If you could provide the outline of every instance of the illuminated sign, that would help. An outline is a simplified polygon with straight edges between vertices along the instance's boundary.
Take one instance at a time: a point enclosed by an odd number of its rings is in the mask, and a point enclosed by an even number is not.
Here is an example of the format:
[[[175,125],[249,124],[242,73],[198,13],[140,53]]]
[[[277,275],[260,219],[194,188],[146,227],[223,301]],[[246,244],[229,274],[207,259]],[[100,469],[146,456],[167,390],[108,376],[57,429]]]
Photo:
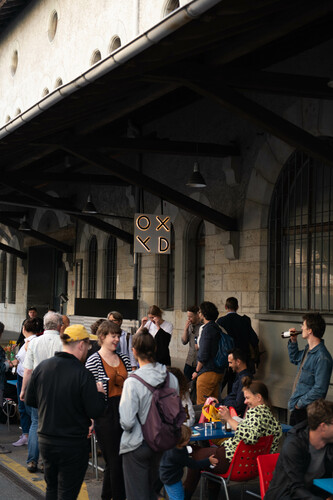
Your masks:
[[[169,254],[171,247],[171,222],[170,217],[165,215],[145,214],[135,214],[134,225],[134,252],[138,253],[165,254]]]

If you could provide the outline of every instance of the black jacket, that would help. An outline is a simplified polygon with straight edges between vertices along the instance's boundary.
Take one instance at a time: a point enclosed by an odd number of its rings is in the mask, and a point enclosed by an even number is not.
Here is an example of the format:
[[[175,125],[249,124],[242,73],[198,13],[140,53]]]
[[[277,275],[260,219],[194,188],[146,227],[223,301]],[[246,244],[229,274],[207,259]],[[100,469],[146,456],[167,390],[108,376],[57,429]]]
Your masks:
[[[97,391],[95,380],[93,376],[75,356],[65,352],[57,352],[55,356],[40,363],[33,371],[26,395],[26,404],[38,408],[38,429],[39,439],[43,442],[55,442],[59,444],[67,444],[78,439],[86,439],[91,418],[98,418],[105,409],[104,395]]]
[[[232,312],[220,317],[217,321],[218,325],[224,328],[229,335],[234,339],[235,347],[240,349],[248,355],[250,354],[250,346],[256,348],[259,342],[258,338],[251,325],[251,321],[249,317],[245,315],[242,316],[236,313]]]
[[[199,377],[203,373],[208,372],[224,373],[224,368],[217,367],[214,361],[218,350],[220,337],[220,329],[214,321],[210,321],[203,326],[203,327],[200,339],[200,344],[197,358],[203,365],[199,373]]]
[[[320,500],[329,496],[327,493],[325,497],[319,496],[319,489],[311,488],[311,491],[305,487],[304,477],[311,459],[309,449],[309,428],[305,422],[301,422],[290,430],[279,457],[273,477],[267,492],[264,498],[266,500],[279,500],[283,499],[304,500]],[[332,477],[333,465],[333,444],[328,444],[325,456],[325,468],[326,472],[323,477]]]
[[[167,485],[172,485],[182,480],[183,473],[183,468],[188,467],[194,469],[201,469],[208,468],[210,464],[209,458],[201,460],[196,460],[189,457],[188,452],[186,446],[181,448],[174,448],[170,450],[164,452],[160,464],[160,478],[163,483]]]

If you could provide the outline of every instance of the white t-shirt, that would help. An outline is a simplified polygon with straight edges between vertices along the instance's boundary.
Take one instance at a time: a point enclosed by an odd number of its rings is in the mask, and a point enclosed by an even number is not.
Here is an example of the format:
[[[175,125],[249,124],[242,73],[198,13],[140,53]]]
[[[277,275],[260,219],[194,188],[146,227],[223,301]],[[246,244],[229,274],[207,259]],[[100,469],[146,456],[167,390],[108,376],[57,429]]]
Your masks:
[[[159,329],[160,328],[164,329],[163,330],[171,335],[172,335],[173,330],[173,326],[172,323],[169,322],[164,320],[160,326],[158,328],[150,319],[145,325],[145,326],[148,330],[150,334],[154,337]]]
[[[36,338],[36,335],[32,335],[24,339],[24,343],[25,342],[21,347],[15,357],[19,362],[17,366],[17,372],[22,378],[24,373],[24,369],[23,365],[26,354],[26,343],[33,339],[34,338]]]

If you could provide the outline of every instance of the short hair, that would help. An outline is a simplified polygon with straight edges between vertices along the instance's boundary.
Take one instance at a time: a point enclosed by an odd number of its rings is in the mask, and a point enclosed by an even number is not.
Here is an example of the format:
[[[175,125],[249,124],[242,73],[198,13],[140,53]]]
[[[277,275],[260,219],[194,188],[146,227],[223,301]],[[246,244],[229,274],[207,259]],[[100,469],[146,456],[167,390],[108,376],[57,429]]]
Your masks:
[[[99,327],[105,320],[106,319],[102,318],[97,320],[90,326],[91,333],[96,335],[97,331]]]
[[[177,444],[180,445],[188,441],[190,438],[192,434],[191,428],[184,424],[182,424],[181,427],[180,431],[181,431],[179,440]]]
[[[179,368],[175,367],[167,367],[168,371],[174,375],[177,378],[179,386],[179,394],[181,398],[187,393],[189,389],[188,382],[184,374]]]
[[[233,297],[229,297],[228,299],[227,297],[225,304],[226,308],[235,311],[237,311],[239,306],[237,298]]]
[[[320,313],[308,313],[303,315],[303,321],[305,321],[308,329],[311,329],[314,336],[318,338],[322,338],[324,334],[326,326],[325,320],[323,318]]]
[[[199,307],[195,305],[187,307],[187,311],[190,312],[195,313],[193,314],[198,314],[199,310]]]
[[[311,430],[316,430],[321,423],[324,423],[328,425],[333,424],[333,402],[327,401],[323,399],[318,399],[307,406],[308,425]]]
[[[257,380],[254,380],[247,376],[242,378],[243,392],[245,388],[246,389],[247,389],[255,395],[260,394],[266,404],[269,404],[269,398],[268,389],[266,385],[262,382]]]
[[[108,334],[116,334],[120,336],[121,334],[121,330],[119,326],[115,323],[109,320],[104,320],[97,329],[98,343],[101,347],[105,338]]]
[[[155,340],[149,332],[147,328],[143,328],[133,335],[132,340],[132,347],[136,350],[138,357],[149,362],[154,363],[156,360],[156,344]]]
[[[116,311],[113,311],[109,312],[107,317],[109,320],[111,315],[113,316],[115,320],[119,321],[123,321],[123,316],[120,312]]]
[[[36,334],[40,332],[40,327],[36,319],[37,318],[28,318],[23,322],[23,326],[27,332]]]
[[[234,360],[239,360],[244,363],[246,364],[247,360],[247,356],[245,352],[242,350],[238,348],[234,348],[230,350],[229,349],[228,353],[233,355]]]
[[[48,311],[44,316],[43,321],[45,330],[55,330],[60,326],[62,325],[62,316],[59,312]]]
[[[33,311],[37,312],[37,308],[33,306],[28,308],[28,312],[33,310]]]
[[[202,314],[206,320],[211,321],[216,321],[217,318],[219,313],[217,308],[214,303],[207,301],[205,301],[200,304],[199,308]]]
[[[162,310],[156,305],[151,305],[148,310],[148,314],[151,315],[159,317],[162,317]]]
[[[1,321],[0,323],[0,336],[1,336],[4,330],[5,326]]]

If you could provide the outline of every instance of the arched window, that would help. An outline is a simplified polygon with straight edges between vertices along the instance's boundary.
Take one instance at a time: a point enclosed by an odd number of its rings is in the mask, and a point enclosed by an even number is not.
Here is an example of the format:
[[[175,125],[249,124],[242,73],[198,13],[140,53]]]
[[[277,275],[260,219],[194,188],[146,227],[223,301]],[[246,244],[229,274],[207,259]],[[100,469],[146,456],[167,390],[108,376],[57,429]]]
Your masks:
[[[332,168],[326,165],[322,161],[311,158],[303,152],[295,152],[287,161],[276,184],[271,203],[269,218],[269,310],[280,310],[303,311],[313,310],[329,312],[333,310],[333,202],[332,198],[333,186]]]
[[[88,256],[88,298],[96,298],[97,271],[97,241],[96,236],[93,236],[90,241],[89,245]]]
[[[195,278],[195,299],[194,303],[199,305],[204,299],[205,272],[205,228],[203,220],[198,227],[196,235],[195,248],[196,255]]]
[[[116,293],[117,271],[117,242],[115,237],[111,236],[108,239],[106,251],[106,263],[105,286],[105,298],[114,299],[116,298]]]
[[[167,308],[174,308],[174,292],[175,270],[175,235],[174,230],[172,225],[171,228],[171,249],[170,254],[167,254],[167,305],[166,303]]]
[[[17,268],[17,258],[15,255],[11,255],[10,259],[9,276],[9,293],[8,302],[14,304],[16,301],[16,288]]]
[[[0,303],[5,303],[6,299],[6,290],[7,270],[7,254],[4,252],[1,253],[0,262]]]

